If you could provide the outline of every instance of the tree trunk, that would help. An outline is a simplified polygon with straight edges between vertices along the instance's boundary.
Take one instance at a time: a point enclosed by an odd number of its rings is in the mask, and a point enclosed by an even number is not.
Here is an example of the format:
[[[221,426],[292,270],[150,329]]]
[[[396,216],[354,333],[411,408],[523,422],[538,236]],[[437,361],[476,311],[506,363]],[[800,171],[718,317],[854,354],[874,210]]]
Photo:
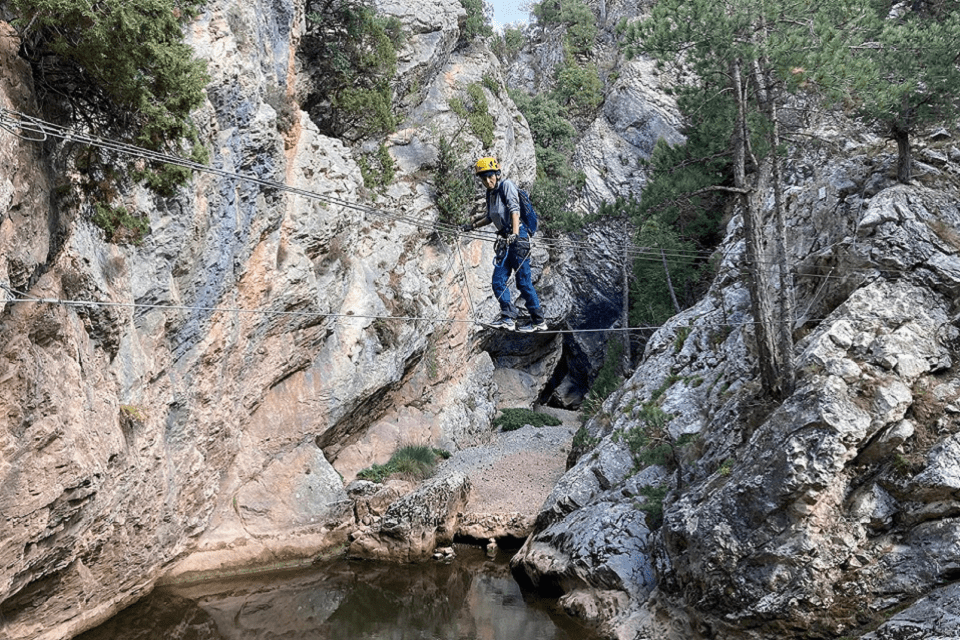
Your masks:
[[[746,114],[747,104],[741,64],[738,59],[732,64],[731,75],[737,103],[737,120],[734,135],[734,184],[742,192],[739,197],[743,220],[746,250],[747,283],[751,296],[751,306],[754,319],[754,330],[761,381],[765,392],[779,397],[780,382],[775,359],[776,350],[770,330],[773,315],[764,276],[763,261],[763,241],[758,216],[753,207],[746,180],[746,169],[748,134]]]
[[[629,376],[632,360],[629,328],[629,250],[632,244],[629,216],[624,215],[624,230],[623,234],[624,242],[621,268],[622,272],[623,300],[621,315],[623,354],[621,360],[621,366],[624,377]]]
[[[682,310],[679,304],[673,287],[668,265],[664,250],[661,247],[661,255],[666,277],[666,281],[676,314],[679,314]]]
[[[784,398],[792,392],[795,386],[795,374],[793,362],[794,289],[793,276],[787,253],[786,230],[782,200],[780,166],[778,151],[779,137],[776,105],[770,100],[772,121],[771,134],[773,145],[772,166],[774,186],[776,237],[776,260],[779,277],[778,305],[779,311],[778,338],[778,366],[780,382],[778,397]]]
[[[776,395],[782,399],[793,391],[795,384],[795,374],[793,362],[794,284],[787,251],[786,229],[782,198],[782,184],[779,151],[780,144],[779,129],[779,115],[773,91],[774,83],[769,73],[761,69],[760,61],[754,61],[754,73],[755,81],[762,105],[770,124],[769,131],[769,140],[771,147],[770,165],[774,200],[775,246],[776,252],[775,261],[779,276],[778,283],[777,306],[779,313],[779,320],[774,326],[776,342],[775,366],[779,374],[779,382]],[[769,69],[769,63],[764,68]]]
[[[898,128],[894,128],[893,133],[893,137],[897,144],[898,150],[898,171],[897,178],[899,182],[905,184],[909,183],[912,178],[912,158],[908,131]]]

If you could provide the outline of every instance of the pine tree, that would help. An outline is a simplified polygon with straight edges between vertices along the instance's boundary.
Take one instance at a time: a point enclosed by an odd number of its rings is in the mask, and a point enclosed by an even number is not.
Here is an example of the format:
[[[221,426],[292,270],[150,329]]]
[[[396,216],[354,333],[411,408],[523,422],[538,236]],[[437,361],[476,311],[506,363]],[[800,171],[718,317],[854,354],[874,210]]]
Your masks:
[[[370,0],[311,0],[307,5],[307,32],[302,40],[300,54],[304,57],[312,85],[303,106],[324,133],[354,141],[387,133],[396,126],[396,117],[393,111],[393,86],[397,65],[397,50],[405,37],[398,18],[381,15]]]
[[[706,188],[734,193],[743,218],[746,241],[747,276],[755,322],[755,334],[763,387],[770,395],[783,398],[792,391],[794,377],[792,361],[792,288],[789,284],[789,266],[786,262],[786,240],[781,207],[777,151],[779,146],[775,92],[781,86],[776,75],[782,61],[772,54],[783,49],[781,43],[802,30],[807,3],[783,5],[762,0],[731,0],[722,4],[711,0],[662,0],[652,7],[650,18],[634,25],[627,34],[628,52],[651,55],[665,64],[674,65],[690,87],[715,87],[720,95],[730,95],[735,111],[725,138],[731,142],[733,185],[718,184]],[[774,229],[764,228],[761,195],[768,187],[775,193]]]
[[[157,151],[188,156],[197,161],[205,161],[206,155],[189,114],[204,102],[203,90],[208,80],[204,63],[194,58],[192,49],[183,40],[183,22],[196,15],[205,0],[101,0],[92,3],[81,0],[11,0],[10,6],[17,15],[13,23],[21,38],[20,53],[31,65],[42,108],[72,122],[81,122],[96,133],[111,136]],[[189,176],[189,171],[168,165],[154,165],[136,174],[151,187],[165,196]]]
[[[628,30],[629,49],[675,65],[689,87],[717,86],[734,100],[737,112],[728,135],[733,156],[733,186],[744,221],[748,270],[762,378],[766,390],[781,398],[792,386],[792,302],[779,173],[780,140],[778,106],[781,91],[802,89],[830,104],[853,110],[897,142],[899,157],[898,178],[905,183],[911,176],[910,136],[924,126],[950,120],[956,113],[955,93],[960,84],[957,60],[960,49],[960,17],[955,0],[899,6],[900,15],[888,15],[889,5],[871,0],[802,0],[785,4],[764,0],[661,0],[652,8],[650,17]],[[774,229],[763,229],[756,194],[769,190],[774,196]]]
[[[854,96],[860,100],[859,113],[898,144],[898,181],[906,183],[912,178],[912,160],[910,137],[919,130],[932,124],[952,121],[957,115],[956,95],[960,85],[960,69],[957,65],[960,54],[960,14],[955,9],[945,15],[909,9],[901,16],[890,16],[883,20],[875,38],[852,50],[855,56],[865,58],[872,72],[868,77],[873,80],[868,87],[864,87]]]

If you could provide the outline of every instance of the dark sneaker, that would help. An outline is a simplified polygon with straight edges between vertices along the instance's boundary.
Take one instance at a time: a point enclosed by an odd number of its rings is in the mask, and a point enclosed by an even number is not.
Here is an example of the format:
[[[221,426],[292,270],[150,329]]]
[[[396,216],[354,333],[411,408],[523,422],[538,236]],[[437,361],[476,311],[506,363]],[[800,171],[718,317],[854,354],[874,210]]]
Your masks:
[[[519,332],[527,333],[543,331],[547,330],[547,325],[545,320],[537,320],[526,323],[520,326],[517,330]]]
[[[491,328],[501,329],[509,331],[512,331],[516,329],[516,324],[513,318],[502,316],[500,318],[488,324]]]

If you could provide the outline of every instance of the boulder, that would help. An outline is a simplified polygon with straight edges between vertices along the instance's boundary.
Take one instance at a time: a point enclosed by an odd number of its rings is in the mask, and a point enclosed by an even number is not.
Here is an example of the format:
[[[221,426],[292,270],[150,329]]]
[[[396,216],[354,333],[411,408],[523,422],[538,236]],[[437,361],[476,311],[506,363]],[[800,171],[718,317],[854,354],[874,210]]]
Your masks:
[[[468,478],[462,474],[454,474],[447,476],[439,476],[424,483],[415,490],[392,503],[383,514],[379,523],[371,527],[363,527],[354,532],[347,554],[355,558],[408,562],[424,561],[431,557],[437,547],[450,545],[456,532],[457,515],[463,508],[468,498],[471,486]]]

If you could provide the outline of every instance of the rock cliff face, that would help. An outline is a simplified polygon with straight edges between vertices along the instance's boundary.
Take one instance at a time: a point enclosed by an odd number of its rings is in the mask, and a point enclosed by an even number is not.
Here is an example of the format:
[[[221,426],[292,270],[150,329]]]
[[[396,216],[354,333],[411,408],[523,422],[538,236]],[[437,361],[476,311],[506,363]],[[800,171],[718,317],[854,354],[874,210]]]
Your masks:
[[[381,2],[381,9],[400,18],[410,36],[401,52],[397,97],[405,122],[387,143],[399,167],[398,178],[380,194],[364,190],[355,150],[321,134],[294,102],[301,79],[296,47],[305,29],[303,0],[238,2],[213,0],[188,28],[188,41],[209,65],[208,101],[196,116],[216,167],[335,199],[332,203],[214,174],[200,174],[174,199],[159,199],[140,189],[121,194],[125,205],[148,215],[152,232],[140,246],[109,245],[84,214],[59,204],[58,189],[66,180],[59,141],[42,146],[0,131],[0,284],[4,285],[0,331],[0,625],[5,638],[64,639],[93,626],[148,591],[159,578],[301,559],[348,543],[356,512],[344,486],[360,469],[385,460],[400,443],[424,443],[454,451],[487,440],[497,400],[493,362],[473,321],[493,316],[498,306],[489,293],[491,242],[441,242],[430,229],[437,218],[429,176],[438,137],[463,130],[449,103],[469,84],[490,76],[502,85],[500,65],[482,43],[461,43],[465,12],[459,1]],[[504,91],[486,90],[488,105],[497,127],[492,152],[504,159],[508,177],[532,180],[536,162],[528,127]],[[0,103],[15,111],[37,114],[28,68],[17,58],[15,33],[3,22]],[[571,311],[574,287],[552,260],[562,250],[540,247],[536,255],[538,288],[556,294],[548,311],[555,322]],[[560,359],[560,343],[548,339],[524,362],[505,363],[535,381],[532,402]],[[469,154],[481,154],[480,141],[461,133]]]
[[[584,192],[576,207],[585,212],[593,212],[601,203],[631,196],[638,197],[647,180],[647,173],[640,160],[649,158],[657,141],[661,139],[671,144],[681,143],[685,139],[679,132],[680,122],[675,103],[663,89],[665,81],[650,60],[628,59],[620,49],[618,27],[624,22],[638,19],[650,3],[619,0],[585,0],[596,17],[598,32],[596,43],[587,56],[578,56],[577,62],[594,64],[603,81],[604,102],[596,115],[578,121],[580,137],[573,156],[573,164],[587,176]],[[563,25],[540,25],[535,22],[525,29],[530,41],[507,66],[506,81],[511,88],[532,94],[551,90],[556,85],[556,72],[565,62],[564,39],[567,27]]]
[[[489,290],[490,242],[452,244],[436,237],[430,173],[440,135],[460,134],[469,155],[489,151],[504,159],[507,176],[529,183],[536,171],[532,134],[503,87],[545,88],[559,58],[559,34],[541,33],[540,45],[504,70],[483,43],[461,41],[464,10],[458,0],[380,3],[410,34],[401,53],[396,101],[405,121],[386,141],[399,175],[382,193],[364,189],[356,149],[323,135],[295,104],[303,73],[295,51],[305,28],[303,0],[212,0],[187,35],[213,77],[198,119],[217,167],[315,193],[312,198],[216,174],[199,174],[178,197],[164,200],[135,189],[123,194],[124,204],[149,215],[152,232],[141,246],[109,245],[84,214],[59,203],[65,180],[60,142],[36,143],[0,132],[0,507],[0,629],[5,637],[59,640],[91,627],[139,597],[162,578],[306,559],[329,549],[351,547],[358,556],[419,559],[449,540],[472,487],[464,475],[448,475],[406,497],[390,486],[349,483],[360,469],[385,460],[399,443],[425,443],[455,451],[488,441],[500,389],[529,389],[528,403],[543,390],[582,387],[603,347],[598,338],[495,339],[471,323],[497,312]],[[957,297],[960,292],[960,213],[955,182],[960,154],[949,136],[923,140],[921,174],[911,186],[894,184],[895,150],[841,122],[817,124],[802,132],[820,143],[792,148],[785,171],[798,315],[794,326],[799,382],[792,396],[773,406],[759,394],[739,217],[732,212],[713,287],[701,303],[670,321],[650,341],[640,367],[581,433],[572,466],[543,505],[532,536],[514,562],[516,575],[615,638],[748,638],[853,635],[874,639],[955,635],[955,620],[929,612],[957,608],[960,469]],[[646,179],[636,164],[657,139],[680,140],[672,107],[643,61],[623,61],[612,44],[615,24],[639,11],[635,2],[591,2],[603,28],[597,59],[612,79],[602,113],[584,127],[576,160],[589,178],[583,206],[638,191]],[[597,226],[584,232],[585,243],[562,239],[537,244],[535,279],[553,325],[609,328],[620,307],[617,232]],[[28,68],[17,58],[15,34],[0,22],[0,105],[20,112],[37,113]],[[464,129],[450,103],[475,82],[482,83],[496,130],[490,151]],[[639,431],[661,420],[677,454],[673,465],[648,465]]]
[[[946,585],[957,578],[957,492],[960,379],[956,366],[960,211],[957,206],[955,141],[945,134],[918,141],[924,163],[914,184],[895,184],[895,149],[872,137],[851,135],[851,123],[822,123],[803,131],[821,144],[792,148],[786,168],[789,240],[797,297],[797,389],[783,403],[771,404],[759,392],[748,296],[743,286],[744,251],[739,215],[731,220],[713,288],[701,303],[672,319],[649,341],[642,366],[587,425],[584,440],[592,443],[562,479],[538,516],[537,529],[513,562],[518,576],[531,584],[552,586],[570,611],[592,619],[609,637],[713,638],[830,637],[953,637],[956,627],[951,616],[929,615],[935,605],[956,611],[955,589]],[[679,455],[675,465],[651,466],[637,435],[654,427],[661,420]]]

